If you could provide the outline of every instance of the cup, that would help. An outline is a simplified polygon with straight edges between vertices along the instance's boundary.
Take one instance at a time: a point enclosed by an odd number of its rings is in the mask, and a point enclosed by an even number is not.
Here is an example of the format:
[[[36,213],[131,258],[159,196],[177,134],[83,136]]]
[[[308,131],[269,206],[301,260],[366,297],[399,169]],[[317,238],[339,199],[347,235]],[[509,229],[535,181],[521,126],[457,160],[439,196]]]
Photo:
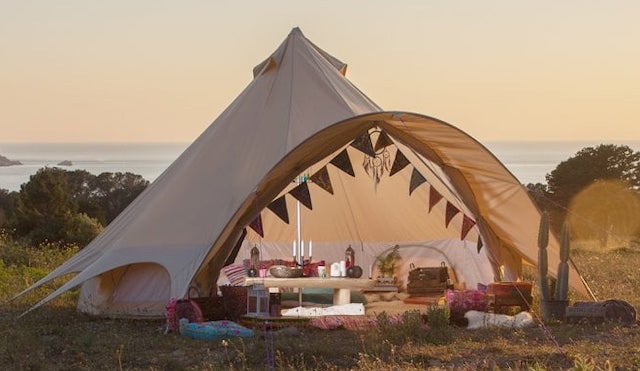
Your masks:
[[[266,276],[266,269],[262,268],[260,269],[259,270],[259,277],[261,278],[265,278]]]
[[[318,273],[318,277],[323,278],[327,277],[326,276],[326,267],[324,266],[318,266],[317,269]]]

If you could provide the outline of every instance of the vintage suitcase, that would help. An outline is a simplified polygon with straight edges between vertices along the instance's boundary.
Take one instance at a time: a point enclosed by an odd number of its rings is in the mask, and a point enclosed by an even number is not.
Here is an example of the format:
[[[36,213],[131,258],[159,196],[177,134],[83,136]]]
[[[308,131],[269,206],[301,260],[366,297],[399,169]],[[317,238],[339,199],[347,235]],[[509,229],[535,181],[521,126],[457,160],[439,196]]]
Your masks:
[[[438,293],[443,294],[450,284],[448,269],[443,261],[439,267],[420,267],[416,268],[412,263],[408,278],[407,289],[407,293],[413,296],[425,296]]]

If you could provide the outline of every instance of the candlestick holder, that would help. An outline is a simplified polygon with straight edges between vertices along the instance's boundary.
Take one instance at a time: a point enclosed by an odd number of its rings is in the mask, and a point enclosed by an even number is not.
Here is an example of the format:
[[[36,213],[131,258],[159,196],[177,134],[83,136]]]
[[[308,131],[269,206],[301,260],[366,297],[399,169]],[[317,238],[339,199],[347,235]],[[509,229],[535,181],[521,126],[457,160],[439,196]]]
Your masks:
[[[311,255],[307,261],[305,261],[303,256],[300,260],[300,261],[294,257],[293,261],[297,267],[303,267],[308,265],[311,264],[312,259]]]

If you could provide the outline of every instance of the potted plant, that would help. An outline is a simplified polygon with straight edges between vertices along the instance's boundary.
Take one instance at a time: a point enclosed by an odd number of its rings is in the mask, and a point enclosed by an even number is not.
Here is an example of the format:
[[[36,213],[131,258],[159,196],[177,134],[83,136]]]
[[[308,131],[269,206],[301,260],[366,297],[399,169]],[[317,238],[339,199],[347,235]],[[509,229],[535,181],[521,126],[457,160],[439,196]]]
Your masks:
[[[378,270],[381,276],[377,278],[381,282],[394,282],[396,277],[394,277],[397,261],[401,259],[399,252],[399,245],[395,245],[386,255],[381,255],[376,257]]]

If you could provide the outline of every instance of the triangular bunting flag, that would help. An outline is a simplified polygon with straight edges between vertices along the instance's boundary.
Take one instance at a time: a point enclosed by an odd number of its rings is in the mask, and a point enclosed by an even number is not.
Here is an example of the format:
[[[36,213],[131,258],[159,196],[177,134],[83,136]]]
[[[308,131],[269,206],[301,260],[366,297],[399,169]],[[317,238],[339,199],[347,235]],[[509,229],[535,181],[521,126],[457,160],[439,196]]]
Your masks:
[[[334,193],[329,175],[327,168],[324,166],[318,171],[309,178],[312,183],[317,185],[329,193],[333,195]]]
[[[302,182],[288,193],[290,194],[304,205],[310,210],[312,210],[312,206],[309,189],[307,183],[308,182]]]
[[[480,236],[478,236],[477,245],[477,253],[479,254],[483,246],[483,244],[482,240]]]
[[[361,151],[368,156],[375,157],[376,155],[375,151],[374,151],[370,136],[368,132],[367,132],[362,135],[354,140],[351,144],[351,146]]]
[[[396,156],[393,163],[392,167],[390,171],[389,176],[392,176],[410,164],[409,160],[405,157],[401,151],[397,150],[396,152]]]
[[[282,220],[289,225],[289,219],[285,196],[284,195],[272,201],[267,207],[267,208],[273,212]]]
[[[329,162],[341,170],[355,178],[355,174],[350,160],[346,149],[343,150],[336,156]]]
[[[447,201],[446,208],[445,223],[445,227],[448,227],[448,225],[454,216],[458,214],[460,210],[454,206],[454,205]]]
[[[432,208],[444,197],[432,186],[430,187],[429,198],[429,204],[428,211],[431,212]]]
[[[417,187],[426,182],[426,180],[414,167],[412,174],[410,182],[410,187],[409,192],[410,196],[412,193]]]
[[[476,224],[475,221],[466,215],[464,215],[463,218],[461,234],[461,240],[464,240],[466,236],[473,226]]]
[[[375,144],[374,149],[376,152],[388,146],[393,144],[393,142],[389,136],[383,131],[381,131]]]
[[[264,237],[263,227],[262,222],[261,216],[259,213],[258,216],[251,222],[249,226],[259,235],[262,237]]]

